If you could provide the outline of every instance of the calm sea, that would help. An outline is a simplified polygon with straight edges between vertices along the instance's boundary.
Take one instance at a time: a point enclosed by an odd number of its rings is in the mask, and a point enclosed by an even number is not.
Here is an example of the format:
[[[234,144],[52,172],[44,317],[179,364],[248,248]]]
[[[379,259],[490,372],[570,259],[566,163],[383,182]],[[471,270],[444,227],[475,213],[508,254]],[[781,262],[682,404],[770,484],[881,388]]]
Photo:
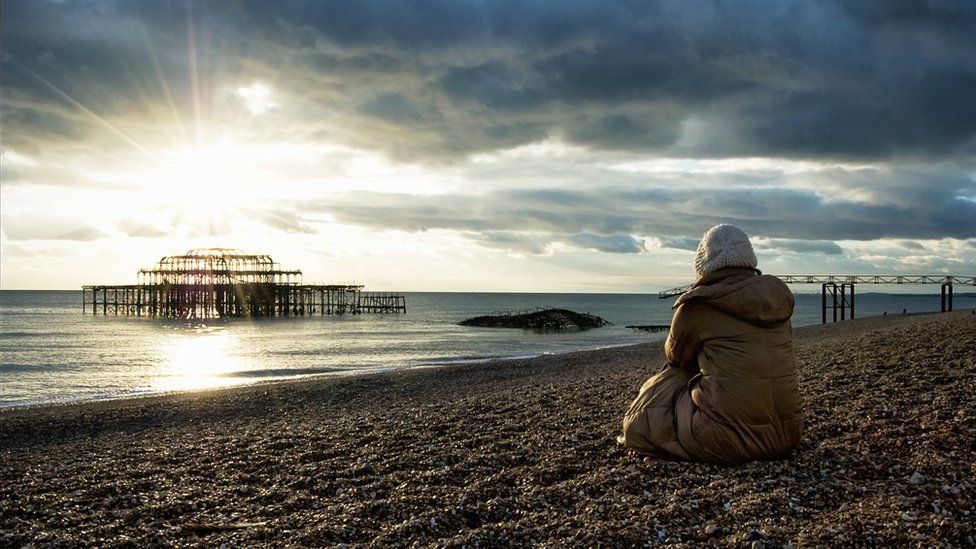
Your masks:
[[[407,293],[407,315],[372,315],[185,322],[143,318],[82,315],[80,291],[1,291],[0,296],[0,406],[110,398],[149,393],[209,388],[312,375],[339,375],[511,357],[531,356],[663,340],[664,334],[639,332],[625,327],[634,324],[668,324],[672,300],[660,300],[654,295],[590,294]],[[502,310],[516,310],[551,306],[599,315],[615,325],[578,333],[538,333],[520,330],[461,327],[456,324],[466,318]],[[939,295],[858,294],[858,316],[938,310]],[[794,326],[820,322],[820,295],[798,294]],[[976,298],[957,296],[956,309],[973,308]]]

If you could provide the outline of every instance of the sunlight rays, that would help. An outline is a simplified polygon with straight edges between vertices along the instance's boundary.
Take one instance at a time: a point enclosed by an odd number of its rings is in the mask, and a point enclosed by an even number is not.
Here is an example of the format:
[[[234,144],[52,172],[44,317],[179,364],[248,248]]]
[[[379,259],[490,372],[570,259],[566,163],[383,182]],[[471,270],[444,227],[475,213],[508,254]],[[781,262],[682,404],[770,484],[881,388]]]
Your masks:
[[[154,152],[133,138],[103,117],[93,111],[54,84],[26,66],[21,65],[20,68],[30,75],[47,88],[72,106],[76,108],[98,124],[141,152],[155,162],[160,163],[160,160]]]
[[[188,48],[192,101],[196,146],[199,147],[203,145],[203,128],[200,97],[199,72],[197,50],[195,34],[196,34],[192,10],[192,3],[188,0],[186,4],[187,22]]]

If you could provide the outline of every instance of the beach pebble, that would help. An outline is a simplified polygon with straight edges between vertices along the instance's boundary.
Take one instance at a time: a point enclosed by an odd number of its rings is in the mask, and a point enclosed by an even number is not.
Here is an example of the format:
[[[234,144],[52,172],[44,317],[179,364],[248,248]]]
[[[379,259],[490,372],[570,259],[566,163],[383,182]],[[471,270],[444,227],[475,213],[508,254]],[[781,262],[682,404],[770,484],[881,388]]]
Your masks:
[[[909,479],[909,483],[915,485],[919,485],[925,483],[925,477],[917,470],[915,470]]]
[[[513,381],[499,382],[497,368],[472,370],[434,382],[418,373],[402,374],[391,384],[303,381],[293,399],[288,385],[229,407],[128,404],[137,416],[101,412],[91,421],[59,416],[48,428],[35,425],[48,420],[46,414],[0,418],[0,431],[17,443],[0,451],[0,546],[213,546],[311,546],[344,542],[352,546],[523,546],[574,547],[684,544],[693,547],[794,547],[790,544],[837,546],[937,546],[941,539],[976,548],[971,526],[974,514],[970,442],[976,430],[964,428],[974,413],[953,422],[958,407],[973,408],[965,382],[974,375],[970,349],[958,341],[976,341],[976,324],[957,327],[950,317],[936,314],[931,328],[916,336],[912,331],[876,334],[848,323],[865,341],[834,345],[838,338],[798,340],[801,360],[811,372],[800,383],[820,397],[807,402],[810,436],[788,460],[724,467],[650,459],[613,445],[624,389],[640,382],[632,366],[582,361],[579,375],[556,356],[512,368]],[[100,424],[97,441],[76,434],[58,440],[68,426]],[[880,340],[892,336],[927,342],[906,354]],[[148,416],[146,431],[104,434]],[[231,398],[237,389],[215,396],[169,396],[176,402]],[[78,462],[79,454],[95,444],[104,450],[96,459]],[[927,376],[915,376],[900,365],[930,363]],[[911,400],[920,390],[943,397],[935,404]],[[647,349],[617,352],[639,365]],[[827,370],[822,359],[842,357],[843,371]],[[921,436],[905,418],[918,417],[932,439]],[[195,524],[232,528],[195,533],[185,526]],[[153,448],[162,448],[158,464],[143,459]],[[36,456],[31,462],[13,459],[23,448]],[[620,482],[641,475],[647,482]]]
[[[749,530],[742,535],[741,540],[744,541],[748,541],[757,540],[761,537],[759,533],[755,530]]]

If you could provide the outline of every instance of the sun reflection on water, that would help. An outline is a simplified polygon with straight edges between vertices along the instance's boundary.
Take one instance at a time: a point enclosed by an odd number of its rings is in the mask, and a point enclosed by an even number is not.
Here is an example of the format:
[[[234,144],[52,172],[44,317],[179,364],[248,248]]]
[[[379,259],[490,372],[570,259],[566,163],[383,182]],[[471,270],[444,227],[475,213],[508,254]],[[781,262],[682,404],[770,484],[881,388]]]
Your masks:
[[[247,369],[248,364],[235,354],[241,342],[225,329],[202,329],[198,330],[172,334],[162,342],[160,352],[162,358],[154,389],[165,391],[198,390],[240,384],[242,380],[233,374]]]

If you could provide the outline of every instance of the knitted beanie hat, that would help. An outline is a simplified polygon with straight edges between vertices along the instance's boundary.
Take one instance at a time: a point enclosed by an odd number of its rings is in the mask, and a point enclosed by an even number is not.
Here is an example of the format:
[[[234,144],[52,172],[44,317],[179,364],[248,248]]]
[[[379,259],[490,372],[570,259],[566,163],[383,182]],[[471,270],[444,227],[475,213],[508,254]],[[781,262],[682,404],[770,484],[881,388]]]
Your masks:
[[[740,267],[757,268],[757,260],[748,237],[742,229],[730,224],[721,224],[713,227],[704,234],[698,248],[694,263],[696,274],[700,278],[725,267]]]

